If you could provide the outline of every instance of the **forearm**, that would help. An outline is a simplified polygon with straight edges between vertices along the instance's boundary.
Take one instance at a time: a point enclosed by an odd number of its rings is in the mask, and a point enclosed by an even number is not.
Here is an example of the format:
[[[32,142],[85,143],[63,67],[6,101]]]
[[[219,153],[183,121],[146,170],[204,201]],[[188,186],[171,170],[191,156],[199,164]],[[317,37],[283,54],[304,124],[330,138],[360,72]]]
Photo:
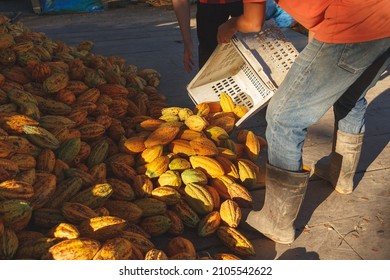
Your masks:
[[[182,37],[185,44],[192,43],[191,33],[190,28],[190,6],[188,0],[172,0],[173,7],[178,21],[181,32]]]
[[[265,17],[265,10],[266,6],[265,2],[263,3],[244,3],[244,12],[241,16],[234,18],[230,19],[231,28],[233,28],[235,32],[239,31],[244,33],[253,32],[258,32],[261,30]]]
[[[237,31],[245,33],[254,32],[259,32],[261,29],[264,22],[265,16],[265,9],[266,5],[264,1],[260,3],[244,3],[244,12],[241,16],[232,18],[223,24],[219,26],[217,38],[219,43],[228,43],[232,37]]]

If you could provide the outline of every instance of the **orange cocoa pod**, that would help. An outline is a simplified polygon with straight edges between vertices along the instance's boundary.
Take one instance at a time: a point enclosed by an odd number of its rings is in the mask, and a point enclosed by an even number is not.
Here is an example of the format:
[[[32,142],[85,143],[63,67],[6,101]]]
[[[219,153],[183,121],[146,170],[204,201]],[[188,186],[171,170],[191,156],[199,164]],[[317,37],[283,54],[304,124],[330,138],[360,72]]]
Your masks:
[[[74,104],[76,100],[76,98],[75,94],[71,91],[66,89],[62,89],[56,93],[55,100],[61,102],[65,104],[70,105]]]
[[[168,256],[171,257],[180,253],[187,253],[194,257],[196,257],[196,250],[194,244],[188,239],[181,236],[177,236],[177,237],[172,238],[168,243],[165,250]]]

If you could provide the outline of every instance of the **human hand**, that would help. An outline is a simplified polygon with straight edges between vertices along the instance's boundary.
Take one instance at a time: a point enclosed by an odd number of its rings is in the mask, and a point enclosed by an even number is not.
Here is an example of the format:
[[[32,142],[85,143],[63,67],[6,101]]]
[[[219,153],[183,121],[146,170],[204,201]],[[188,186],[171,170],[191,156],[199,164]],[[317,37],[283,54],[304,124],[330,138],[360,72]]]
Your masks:
[[[235,22],[234,18],[233,18],[222,24],[218,27],[217,40],[219,44],[228,43],[229,43],[231,39],[235,33],[236,32],[236,28],[234,26]]]
[[[187,73],[191,72],[193,69],[195,65],[194,61],[193,60],[193,49],[192,44],[191,46],[185,47],[184,50],[184,55],[183,59],[184,67]]]

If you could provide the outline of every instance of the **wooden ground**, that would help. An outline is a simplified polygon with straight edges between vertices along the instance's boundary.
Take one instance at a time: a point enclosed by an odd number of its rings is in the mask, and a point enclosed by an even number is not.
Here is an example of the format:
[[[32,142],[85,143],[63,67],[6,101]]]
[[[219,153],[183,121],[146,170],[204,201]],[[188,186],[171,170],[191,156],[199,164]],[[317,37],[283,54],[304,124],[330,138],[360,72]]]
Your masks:
[[[356,178],[357,189],[350,195],[340,195],[335,192],[323,181],[313,176],[310,181],[307,193],[297,221],[297,226],[300,230],[300,235],[291,246],[276,244],[260,235],[248,233],[256,248],[256,255],[253,259],[324,259],[328,260],[367,259],[390,259],[390,171],[390,147],[389,143],[390,135],[390,79],[388,70],[376,86],[368,93],[367,130],[364,141],[363,151]],[[118,55],[124,57],[129,64],[134,64],[141,68],[155,68],[162,74],[162,81],[159,90],[168,97],[168,102],[172,105],[192,108],[193,104],[186,92],[186,86],[194,76],[195,72],[189,74],[185,73],[182,63],[182,43],[179,29],[174,13],[169,7],[159,8],[151,7],[144,4],[130,4],[123,8],[117,9],[109,9],[102,13],[41,16],[30,13],[23,13],[18,19],[35,31],[43,31],[52,38],[61,39],[70,44],[76,44],[83,40],[93,40],[95,44],[94,52],[106,55]],[[310,128],[304,148],[304,163],[309,166],[330,151],[333,123],[332,113],[328,112],[317,124]],[[207,254],[226,250],[214,236],[206,239],[196,238],[195,244],[199,252]],[[243,126],[263,135],[265,130],[264,109],[247,122]],[[288,30],[284,30],[299,51],[306,44],[306,38]],[[252,193],[256,199],[256,207],[260,208],[264,197],[264,190],[260,189]],[[196,42],[195,20],[192,20],[194,42]],[[196,236],[189,231],[188,236]],[[161,244],[167,239],[160,239]],[[191,13],[195,14],[195,6]]]

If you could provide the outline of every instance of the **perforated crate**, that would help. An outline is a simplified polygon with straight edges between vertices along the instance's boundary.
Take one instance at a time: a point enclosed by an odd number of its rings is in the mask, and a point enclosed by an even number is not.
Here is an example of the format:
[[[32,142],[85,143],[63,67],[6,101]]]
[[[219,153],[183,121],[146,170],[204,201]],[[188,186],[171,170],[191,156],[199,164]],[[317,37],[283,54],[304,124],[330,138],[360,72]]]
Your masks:
[[[287,41],[283,33],[273,20],[265,22],[261,32],[257,33],[237,33],[232,39],[230,43],[218,45],[213,53],[206,63],[187,86],[188,94],[195,104],[212,101],[219,101],[221,92],[225,92],[230,95],[236,104],[245,105],[249,110],[236,124],[237,127],[250,117],[266,106],[290,68],[298,53],[292,43]]]

